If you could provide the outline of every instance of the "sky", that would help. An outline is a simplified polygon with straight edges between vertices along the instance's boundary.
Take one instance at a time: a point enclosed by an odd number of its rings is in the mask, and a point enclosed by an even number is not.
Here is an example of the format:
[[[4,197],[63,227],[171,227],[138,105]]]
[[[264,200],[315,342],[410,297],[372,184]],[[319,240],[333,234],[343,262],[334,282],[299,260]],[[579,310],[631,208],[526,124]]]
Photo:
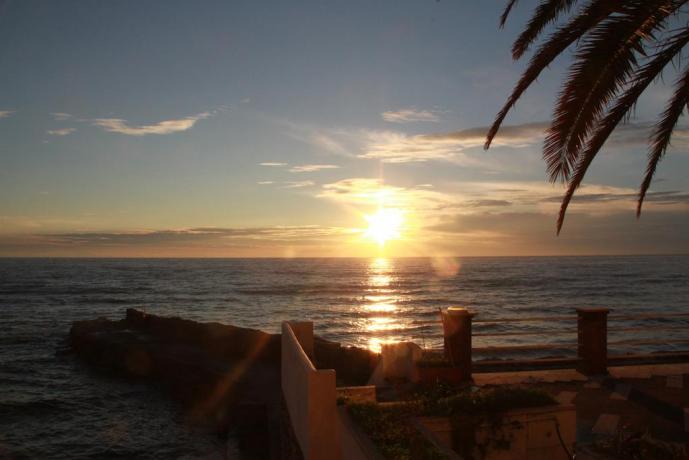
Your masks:
[[[629,123],[619,129],[600,154],[573,203],[560,237],[554,230],[563,185],[548,183],[540,146],[569,56],[561,57],[521,99],[488,152],[482,149],[485,133],[526,63],[511,60],[509,47],[536,3],[521,1],[504,29],[497,27],[503,2],[433,0],[323,1],[140,1],[14,0],[0,3],[0,256],[79,257],[194,257],[475,256],[688,253],[689,249],[689,130],[678,128],[670,151],[660,166],[640,221],[634,215],[635,195],[644,173],[648,128],[662,110],[673,74],[647,91]],[[368,234],[371,220],[381,208],[396,210],[402,222],[384,246]]]

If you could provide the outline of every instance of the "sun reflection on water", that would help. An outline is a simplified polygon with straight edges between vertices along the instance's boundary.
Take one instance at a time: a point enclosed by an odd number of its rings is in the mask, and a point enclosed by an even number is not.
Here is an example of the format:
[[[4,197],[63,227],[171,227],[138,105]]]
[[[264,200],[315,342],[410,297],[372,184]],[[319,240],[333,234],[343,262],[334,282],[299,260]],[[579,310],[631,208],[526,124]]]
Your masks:
[[[368,337],[367,346],[373,351],[380,352],[383,344],[396,342],[400,340],[399,333],[406,326],[400,321],[398,303],[402,299],[393,284],[397,281],[391,259],[376,258],[369,263],[366,287],[367,294],[363,297],[365,302],[362,309],[366,315],[362,320],[362,328]]]
[[[378,275],[370,275],[368,282],[369,286],[380,287],[388,287],[392,281],[392,277],[390,275],[380,274]]]

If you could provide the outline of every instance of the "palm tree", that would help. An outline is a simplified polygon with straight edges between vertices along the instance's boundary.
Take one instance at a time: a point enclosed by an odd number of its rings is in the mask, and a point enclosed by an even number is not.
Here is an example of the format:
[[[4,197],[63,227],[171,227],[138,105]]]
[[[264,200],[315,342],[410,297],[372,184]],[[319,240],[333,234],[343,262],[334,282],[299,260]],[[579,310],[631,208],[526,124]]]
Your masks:
[[[568,205],[596,155],[619,123],[628,119],[639,97],[661,74],[666,67],[680,59],[683,47],[689,43],[689,28],[684,7],[688,0],[541,0],[527,25],[513,44],[512,55],[515,60],[521,58],[531,45],[540,39],[551,24],[558,23],[538,47],[488,133],[485,148],[489,148],[504,119],[520,97],[554,59],[574,44],[574,56],[555,105],[554,116],[545,138],[543,152],[550,180],[564,182],[567,186],[557,221],[557,234],[561,230]],[[647,169],[640,188],[637,206],[637,218],[658,164],[668,148],[673,131],[689,100],[689,65],[679,72],[673,92],[650,135]],[[503,26],[517,0],[509,0],[500,22]]]

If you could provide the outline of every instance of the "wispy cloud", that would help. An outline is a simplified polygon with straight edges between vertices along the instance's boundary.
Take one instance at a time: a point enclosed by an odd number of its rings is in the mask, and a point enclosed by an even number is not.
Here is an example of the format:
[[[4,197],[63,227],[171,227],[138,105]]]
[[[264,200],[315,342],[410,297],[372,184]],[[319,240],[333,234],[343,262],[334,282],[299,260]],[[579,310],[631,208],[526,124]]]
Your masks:
[[[435,220],[451,215],[498,214],[518,212],[532,212],[550,216],[554,219],[557,214],[564,189],[560,186],[537,181],[527,182],[466,182],[444,184],[443,189],[416,186],[411,188],[394,185],[372,178],[350,178],[323,185],[316,196],[356,207],[372,207],[380,205],[404,209],[423,216],[429,226]],[[635,189],[594,184],[583,185],[570,206],[570,212],[591,215],[605,215],[617,212],[634,212],[637,193]],[[663,211],[672,212],[685,212],[689,210],[689,192],[676,190],[672,191],[653,191],[648,194],[646,211],[650,213]]]
[[[327,199],[347,205],[359,207],[372,207],[383,206],[402,209],[406,211],[412,211],[418,214],[428,215],[456,205],[457,199],[453,195],[425,188],[410,188],[386,184],[381,179],[367,178],[347,178],[332,183],[324,184],[316,197]]]
[[[285,182],[285,188],[302,188],[312,186],[316,184],[313,181],[309,180],[305,180],[303,181],[291,181]]]
[[[135,126],[130,125],[126,120],[115,118],[102,118],[93,120],[92,123],[110,132],[133,136],[143,136],[153,134],[162,135],[175,133],[185,131],[190,129],[199,121],[207,118],[211,116],[211,112],[204,112],[195,115],[179,119],[167,120],[152,124]]]
[[[381,116],[385,121],[393,123],[425,122],[438,122],[440,119],[438,111],[430,110],[422,110],[414,108],[399,109],[401,110],[383,112]]]
[[[340,167],[338,165],[328,164],[309,164],[305,165],[295,166],[289,169],[290,172],[298,173],[307,172],[314,172],[322,170],[331,169],[336,169]]]
[[[279,162],[263,162],[258,164],[261,166],[272,167],[282,167],[287,166],[287,163]]]
[[[14,111],[6,110],[0,110],[0,118],[6,118],[10,116],[15,113]]]
[[[455,140],[436,138],[420,135],[411,136],[403,133],[390,131],[373,131],[368,133],[367,143],[359,157],[369,159],[377,159],[387,163],[398,163],[425,162],[431,160],[442,160],[449,161],[456,160],[462,148]]]
[[[485,140],[486,126],[453,132],[422,135],[408,135],[400,132],[390,131],[369,131],[368,140],[363,153],[358,156],[362,158],[376,159],[389,163],[399,163],[422,162],[434,160],[461,162],[465,164],[474,163],[478,165],[480,161],[465,154],[467,150],[481,148]],[[505,147],[520,148],[534,145],[542,139],[545,127],[544,123],[534,123],[521,125],[506,126],[494,143],[494,147]]]
[[[397,130],[341,129],[309,127],[288,124],[291,130],[290,136],[317,147],[322,151],[345,156],[379,160],[385,163],[413,163],[435,161],[441,161],[493,170],[502,168],[494,156],[486,156],[482,150],[489,127],[483,126],[456,131],[425,134],[410,134]],[[491,145],[493,150],[504,149],[529,149],[535,152],[539,150],[549,124],[545,121],[515,125],[503,126]],[[644,122],[631,122],[618,127],[606,144],[606,148],[614,151],[632,147],[641,150],[646,150],[652,124]],[[685,126],[678,126],[673,133],[672,147],[678,151],[689,147],[689,128]]]
[[[47,134],[57,136],[66,136],[76,131],[76,129],[74,128],[61,128],[63,129],[58,129],[50,130],[46,131]]]
[[[413,135],[395,130],[348,129],[342,128],[336,129],[308,127],[292,124],[286,124],[291,130],[287,133],[292,137],[316,147],[322,151],[344,156],[378,160],[387,163],[408,163],[434,161],[444,161],[458,163],[467,166],[485,166],[487,160],[481,151],[489,127],[480,127],[454,132]],[[543,122],[519,125],[506,126],[494,143],[495,147],[508,147],[517,148],[530,147],[541,142],[547,125]],[[476,152],[468,152],[471,148]]]
[[[501,128],[492,145],[496,147],[500,146],[518,148],[540,143],[545,138],[545,132],[549,125],[546,121],[527,124],[505,126]],[[605,147],[616,149],[629,147],[646,149],[654,126],[654,122],[636,121],[631,121],[618,126],[607,141]],[[453,133],[431,135],[428,137],[452,138],[466,142],[470,141],[473,146],[483,145],[488,127],[479,127]],[[689,146],[689,128],[685,125],[678,125],[673,132],[672,143],[673,147],[679,147],[683,148]]]
[[[257,184],[260,185],[269,185],[275,183],[272,181],[258,181]]]
[[[343,133],[342,131],[332,134],[321,132],[311,132],[308,138],[309,143],[318,147],[324,151],[344,156],[352,156],[350,149],[346,146],[345,142],[338,140],[336,136]]]
[[[347,229],[309,225],[301,226],[284,226],[240,228],[202,227],[174,230],[129,231],[121,232],[83,232],[57,233],[39,236],[49,237],[55,241],[77,244],[142,244],[166,242],[183,242],[193,240],[212,240],[245,239],[283,241],[304,238],[324,237],[351,232]]]
[[[62,112],[52,112],[51,115],[55,121],[64,121],[68,120],[72,118],[72,115],[68,113]]]
[[[90,256],[116,256],[139,257],[144,254],[154,257],[246,257],[267,256],[271,257],[318,256],[323,254],[323,248],[330,248],[333,254],[341,255],[342,242],[355,234],[355,230],[349,228],[323,225],[301,225],[297,226],[275,226],[228,228],[220,227],[204,227],[132,231],[89,231],[26,233],[22,235],[0,234],[0,256],[34,255],[72,256],[76,254]]]

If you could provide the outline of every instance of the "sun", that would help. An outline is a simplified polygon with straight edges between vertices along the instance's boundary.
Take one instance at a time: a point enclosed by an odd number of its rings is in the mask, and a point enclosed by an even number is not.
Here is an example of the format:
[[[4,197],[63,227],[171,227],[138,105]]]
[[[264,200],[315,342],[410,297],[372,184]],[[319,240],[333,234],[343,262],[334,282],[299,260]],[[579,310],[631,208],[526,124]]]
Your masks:
[[[366,237],[376,241],[382,246],[388,241],[400,238],[401,234],[401,228],[404,221],[403,213],[400,209],[384,208],[380,208],[375,214],[365,216],[368,223],[368,228],[365,234]]]

